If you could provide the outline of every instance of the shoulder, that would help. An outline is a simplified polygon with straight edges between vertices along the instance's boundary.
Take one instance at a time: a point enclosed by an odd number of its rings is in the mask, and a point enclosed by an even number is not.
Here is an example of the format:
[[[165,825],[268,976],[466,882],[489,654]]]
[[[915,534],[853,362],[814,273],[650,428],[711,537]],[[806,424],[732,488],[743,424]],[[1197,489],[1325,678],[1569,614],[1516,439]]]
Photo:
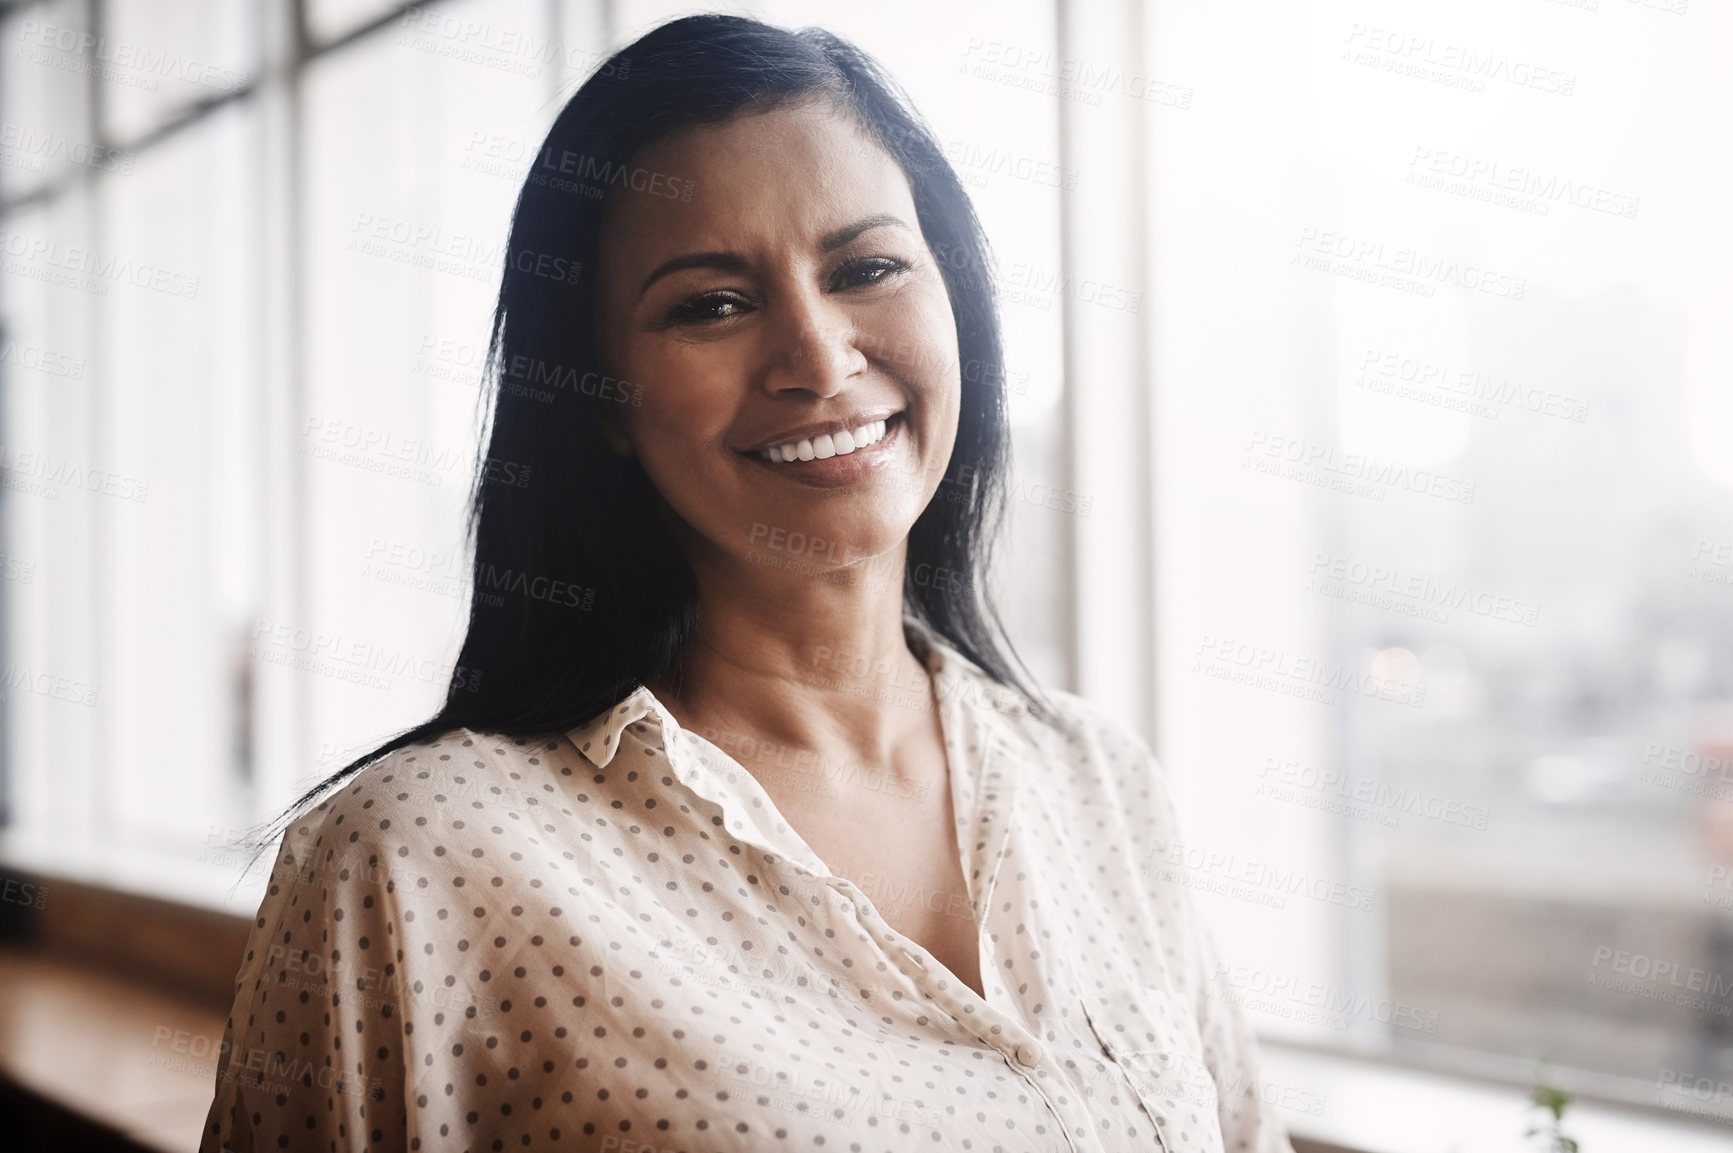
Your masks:
[[[1073,755],[1100,759],[1119,767],[1139,768],[1155,759],[1146,739],[1116,713],[1095,701],[1064,689],[1044,688],[1043,693],[1057,715],[1058,725],[1043,722],[1031,714],[1023,719],[1023,727],[1033,738],[1067,750]]]
[[[1142,734],[1119,714],[1095,701],[1065,690],[1048,688],[1044,694],[1057,715],[1059,726],[1042,721],[1031,714],[1020,719],[1020,727],[1035,752],[1045,763],[1060,763],[1068,769],[1073,787],[1082,788],[1152,825],[1171,829],[1175,821],[1174,782]]]
[[[571,745],[556,733],[537,738],[513,737],[458,728],[393,750],[338,783],[287,826],[282,851],[283,862],[304,872],[309,867],[327,867],[362,850],[371,855],[384,847],[394,859],[419,858],[436,849],[475,838],[504,815],[535,807],[558,788],[554,780],[575,774]]]

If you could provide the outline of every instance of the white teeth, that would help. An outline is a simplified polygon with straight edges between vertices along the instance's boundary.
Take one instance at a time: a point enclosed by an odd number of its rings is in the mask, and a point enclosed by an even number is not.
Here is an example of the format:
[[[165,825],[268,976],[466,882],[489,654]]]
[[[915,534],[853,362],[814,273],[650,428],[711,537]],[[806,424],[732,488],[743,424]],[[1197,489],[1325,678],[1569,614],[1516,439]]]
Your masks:
[[[771,462],[805,461],[849,454],[882,439],[886,434],[888,418],[871,422],[855,429],[779,445],[762,450],[763,457]]]

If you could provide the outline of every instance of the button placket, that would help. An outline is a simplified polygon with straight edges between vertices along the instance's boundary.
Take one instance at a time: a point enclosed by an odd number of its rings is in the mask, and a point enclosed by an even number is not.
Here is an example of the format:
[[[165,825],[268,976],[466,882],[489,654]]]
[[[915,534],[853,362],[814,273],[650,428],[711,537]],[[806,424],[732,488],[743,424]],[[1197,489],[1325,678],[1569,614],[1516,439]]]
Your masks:
[[[974,995],[965,985],[955,992],[950,988],[939,988],[932,968],[921,954],[905,945],[900,951],[912,967],[911,974],[924,991],[984,1043],[1005,1055],[1016,1065],[1026,1069],[1034,1069],[1046,1059],[1046,1052],[1038,1039],[1010,1017]]]

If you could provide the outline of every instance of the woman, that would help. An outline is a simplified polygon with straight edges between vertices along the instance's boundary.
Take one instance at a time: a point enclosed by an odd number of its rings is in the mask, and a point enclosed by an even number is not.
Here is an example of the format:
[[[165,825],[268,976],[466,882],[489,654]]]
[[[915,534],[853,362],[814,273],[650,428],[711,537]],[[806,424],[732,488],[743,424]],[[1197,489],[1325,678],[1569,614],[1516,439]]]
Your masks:
[[[1230,1004],[1210,994],[1214,953],[1184,894],[1146,867],[1174,831],[1166,781],[1139,738],[1076,696],[1027,689],[1008,661],[984,581],[1008,453],[1000,343],[980,226],[934,139],[872,62],[833,36],[708,15],[667,23],[622,51],[572,98],[547,136],[514,215],[490,361],[500,384],[475,504],[476,596],[458,675],[440,714],[338,774],[340,787],[288,828],[240,975],[203,1149],[981,1150],[1287,1150],[1279,1120],[1260,1103],[1251,1038]],[[506,464],[530,473],[529,486],[485,483]]]

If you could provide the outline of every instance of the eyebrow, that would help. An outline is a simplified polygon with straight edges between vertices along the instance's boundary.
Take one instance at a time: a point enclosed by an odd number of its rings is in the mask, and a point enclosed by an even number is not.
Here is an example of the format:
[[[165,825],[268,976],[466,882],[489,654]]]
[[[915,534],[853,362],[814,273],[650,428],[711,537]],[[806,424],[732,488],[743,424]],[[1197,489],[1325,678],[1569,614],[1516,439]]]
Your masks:
[[[884,213],[869,216],[828,234],[821,238],[821,251],[830,252],[845,245],[865,232],[878,227],[892,226],[910,230],[908,225],[900,218],[892,214]]]
[[[640,291],[640,299],[658,279],[679,271],[694,268],[713,268],[725,272],[740,273],[749,269],[749,261],[738,253],[723,251],[684,254],[669,259],[656,267],[643,282]],[[847,244],[866,232],[879,227],[897,227],[912,231],[907,223],[893,214],[884,213],[869,216],[826,234],[820,240],[821,251],[831,252]]]

